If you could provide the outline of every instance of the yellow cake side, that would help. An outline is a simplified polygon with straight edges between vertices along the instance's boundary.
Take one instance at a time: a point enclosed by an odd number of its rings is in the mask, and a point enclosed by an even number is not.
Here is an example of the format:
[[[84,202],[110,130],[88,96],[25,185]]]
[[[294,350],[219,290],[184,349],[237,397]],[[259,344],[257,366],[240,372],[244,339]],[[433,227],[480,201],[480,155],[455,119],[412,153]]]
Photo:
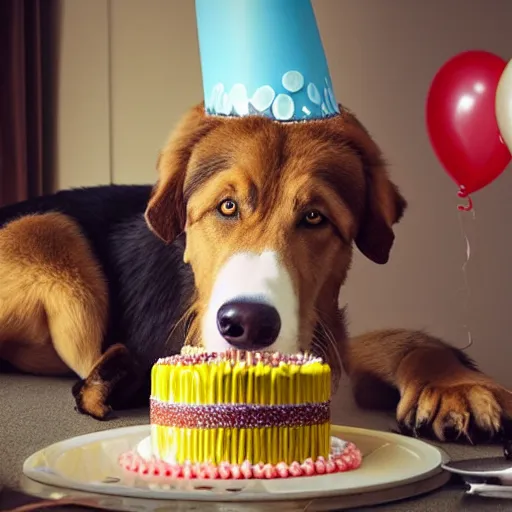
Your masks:
[[[200,405],[244,404],[279,405],[322,404],[330,399],[331,372],[327,364],[316,362],[301,365],[282,363],[277,366],[264,365],[261,361],[254,365],[227,360],[218,362],[189,365],[155,364],[152,371],[152,398],[163,404]],[[290,426],[270,426],[247,428],[232,427],[228,428],[183,428],[158,424],[159,418],[152,417],[152,438],[153,450],[162,460],[176,460],[179,464],[185,461],[240,464],[247,459],[254,464],[259,462],[276,464],[280,462],[290,463],[320,456],[327,457],[330,449],[330,422],[326,421],[321,424]]]

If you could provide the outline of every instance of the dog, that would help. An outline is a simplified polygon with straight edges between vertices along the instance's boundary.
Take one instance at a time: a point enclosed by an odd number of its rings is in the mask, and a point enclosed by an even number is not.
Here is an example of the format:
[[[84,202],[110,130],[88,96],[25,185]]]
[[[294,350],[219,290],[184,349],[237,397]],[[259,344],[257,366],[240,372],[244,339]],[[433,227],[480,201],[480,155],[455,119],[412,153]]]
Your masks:
[[[353,113],[340,105],[341,115],[306,123],[280,123],[258,116],[235,118],[205,115],[203,103],[190,110],[175,128],[158,158],[158,180],[155,186],[104,186],[62,191],[0,209],[0,357],[19,370],[40,375],[75,374],[79,378],[72,390],[78,411],[103,421],[113,409],[132,406],[149,397],[149,374],[155,359],[179,352],[184,343],[219,352],[231,348],[288,352],[311,351],[329,360],[337,381],[343,369],[349,376],[357,405],[364,408],[395,408],[400,431],[444,439],[498,439],[512,414],[512,394],[483,373],[463,352],[424,332],[400,330],[375,331],[350,340],[346,331],[345,312],[339,308],[338,297],[350,267],[354,247],[378,265],[387,263],[394,241],[394,226],[403,217],[407,204],[396,185],[391,182],[379,147]]]

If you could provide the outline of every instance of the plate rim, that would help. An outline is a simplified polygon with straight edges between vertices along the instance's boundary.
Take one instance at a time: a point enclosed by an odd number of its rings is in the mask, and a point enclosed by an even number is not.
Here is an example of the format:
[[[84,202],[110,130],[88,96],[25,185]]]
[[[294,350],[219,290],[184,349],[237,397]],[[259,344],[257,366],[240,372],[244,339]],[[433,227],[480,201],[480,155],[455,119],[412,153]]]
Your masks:
[[[107,486],[101,487],[96,484],[77,483],[58,473],[48,473],[33,468],[42,466],[40,461],[56,450],[66,451],[81,444],[106,440],[126,435],[150,434],[150,424],[141,424],[102,430],[68,438],[51,444],[35,452],[24,460],[22,472],[24,476],[38,483],[87,493],[130,498],[170,501],[230,502],[273,501],[295,501],[317,499],[327,499],[366,493],[374,493],[399,487],[401,488],[418,482],[425,481],[446,470],[442,466],[451,459],[444,450],[425,441],[391,432],[333,424],[331,428],[332,434],[350,438],[351,434],[387,440],[396,444],[410,448],[419,447],[422,451],[429,450],[439,455],[439,461],[436,466],[422,473],[393,482],[385,482],[369,486],[366,491],[364,487],[357,487],[346,489],[332,489],[325,491],[312,490],[299,493],[293,491],[280,493],[256,493],[249,490],[245,493],[235,494],[221,494],[197,491],[175,491],[175,495],[168,494],[154,495],[151,490],[137,487],[123,487],[122,492],[112,492],[117,488]]]
[[[441,489],[450,479],[450,473],[443,471],[418,482],[414,482],[386,489],[359,493],[325,497],[321,496],[310,499],[290,500],[260,500],[259,505],[291,501],[295,506],[305,508],[312,511],[336,511],[361,507],[369,507],[388,504],[406,499],[415,499]],[[95,502],[101,509],[130,512],[143,510],[154,512],[168,509],[170,502],[181,510],[197,510],[198,502],[193,500],[154,499],[138,497],[137,498],[80,491],[40,483],[22,475],[20,484],[21,488],[26,494],[45,500],[53,499],[57,501],[61,499],[86,500]],[[254,512],[254,501],[228,502],[235,503],[238,511]],[[220,512],[225,512],[226,502],[221,500],[207,502],[209,510]]]

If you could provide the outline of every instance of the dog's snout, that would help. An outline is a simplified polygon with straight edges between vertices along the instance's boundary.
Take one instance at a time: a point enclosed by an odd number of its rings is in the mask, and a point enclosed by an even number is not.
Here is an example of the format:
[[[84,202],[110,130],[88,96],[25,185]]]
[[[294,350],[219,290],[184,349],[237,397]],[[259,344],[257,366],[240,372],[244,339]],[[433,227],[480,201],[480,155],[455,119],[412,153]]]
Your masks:
[[[263,303],[238,301],[236,302],[229,302],[220,307],[217,314],[217,325],[220,333],[229,344],[236,348],[246,350],[260,350],[269,347],[278,337],[281,327],[281,320],[278,311],[272,306]]]

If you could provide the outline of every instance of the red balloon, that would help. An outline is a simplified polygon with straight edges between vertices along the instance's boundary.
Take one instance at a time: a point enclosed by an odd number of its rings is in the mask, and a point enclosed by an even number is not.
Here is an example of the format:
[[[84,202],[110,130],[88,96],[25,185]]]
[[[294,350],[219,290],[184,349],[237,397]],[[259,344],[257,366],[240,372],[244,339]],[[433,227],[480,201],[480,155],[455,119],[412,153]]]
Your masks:
[[[443,65],[434,78],[429,91],[426,108],[426,117],[429,137],[435,153],[447,172],[459,187],[463,196],[481,189],[497,178],[505,169],[511,159],[511,154],[501,137],[495,114],[495,97],[498,83],[507,63],[499,57],[486,51],[466,51],[454,57]]]

